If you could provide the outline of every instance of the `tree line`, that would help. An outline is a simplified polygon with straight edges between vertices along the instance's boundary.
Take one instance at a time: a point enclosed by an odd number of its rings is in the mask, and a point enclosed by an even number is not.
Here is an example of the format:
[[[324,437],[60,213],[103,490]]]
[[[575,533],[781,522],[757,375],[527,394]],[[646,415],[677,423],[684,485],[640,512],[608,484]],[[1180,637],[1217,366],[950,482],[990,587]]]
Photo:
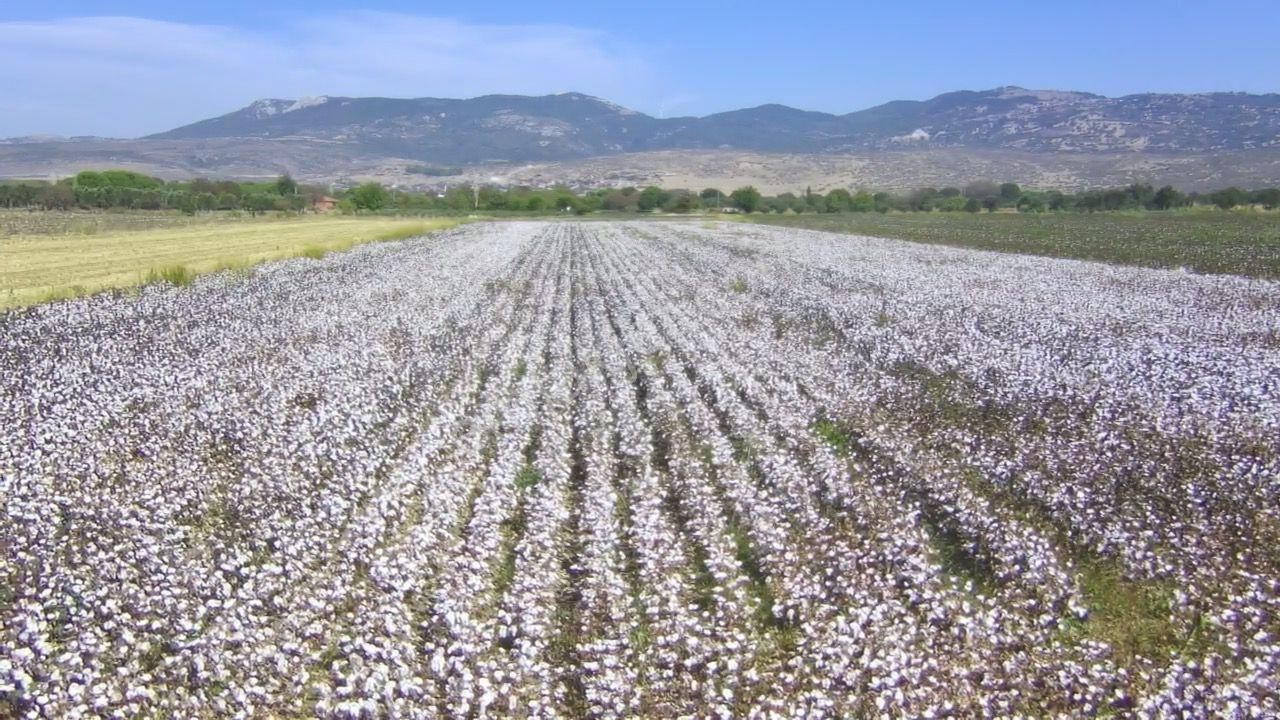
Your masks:
[[[223,210],[247,211],[254,214],[273,211],[300,212],[313,206],[315,199],[328,193],[326,188],[300,185],[287,174],[271,181],[257,182],[200,179],[171,182],[125,170],[85,171],[56,182],[28,181],[0,183],[0,206],[10,208],[36,208],[48,210],[88,209],[177,210],[190,214]]]
[[[1256,205],[1272,210],[1280,206],[1280,189],[1271,188],[1249,191],[1234,187],[1209,193],[1183,193],[1167,185],[1158,189],[1148,184],[1132,184],[1126,187],[1075,192],[1024,190],[1017,183],[975,182],[962,187],[924,188],[901,194],[834,189],[824,193],[807,191],[766,196],[750,185],[727,192],[712,187],[701,190],[626,187],[576,192],[564,187],[545,189],[458,185],[441,192],[394,191],[370,182],[342,194],[344,208],[356,211],[369,210],[484,212],[502,211],[535,213],[558,212],[590,213],[600,211],[647,213],[655,212],[676,213],[716,210],[750,213],[929,212],[989,212],[1012,209],[1020,212],[1081,211],[1167,210],[1196,206],[1210,206],[1225,209]]]
[[[1210,206],[1226,209],[1256,205],[1272,211],[1280,206],[1280,189],[1271,188],[1249,191],[1234,187],[1209,193],[1183,193],[1170,186],[1156,188],[1148,184],[1132,184],[1123,188],[1091,189],[1076,192],[1025,190],[1015,183],[977,181],[963,187],[923,188],[900,194],[835,189],[823,194],[806,190],[803,194],[785,193],[765,198],[752,192],[730,195],[730,205],[743,212],[805,213],[871,212],[993,212],[999,210],[1015,210],[1021,212],[1069,211],[1091,212],[1137,210],[1167,210],[1196,206]]]
[[[920,188],[903,194],[838,188],[825,192],[782,193],[767,197],[750,185],[727,192],[712,187],[700,191],[632,187],[576,191],[566,187],[543,188],[454,185],[442,191],[414,191],[391,188],[372,182],[340,190],[300,184],[286,174],[272,181],[246,182],[204,179],[170,182],[125,170],[85,171],[56,182],[25,181],[0,183],[0,207],[56,210],[79,209],[177,210],[190,214],[215,211],[300,212],[320,206],[327,208],[331,198],[343,212],[501,212],[538,214],[595,212],[686,213],[713,210],[747,213],[939,212],[1017,212],[1163,210],[1204,205],[1224,209],[1255,205],[1270,210],[1280,207],[1280,188],[1249,190],[1231,187],[1208,193],[1183,193],[1170,186],[1159,187],[1135,183],[1122,188],[1093,189],[1074,192],[1024,189],[1014,182],[975,181],[962,187]]]

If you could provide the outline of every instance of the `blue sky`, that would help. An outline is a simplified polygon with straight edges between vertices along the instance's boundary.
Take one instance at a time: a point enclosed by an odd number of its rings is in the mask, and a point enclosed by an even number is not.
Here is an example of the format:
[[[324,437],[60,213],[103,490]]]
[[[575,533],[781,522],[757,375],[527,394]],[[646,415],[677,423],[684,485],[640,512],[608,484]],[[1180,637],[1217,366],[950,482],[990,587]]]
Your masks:
[[[0,137],[30,134],[137,136],[230,111],[260,97],[295,97],[319,94],[462,97],[497,92],[537,94],[573,90],[594,94],[654,115],[703,114],[772,102],[842,114],[894,99],[924,99],[949,90],[989,88],[1007,84],[1118,95],[1148,91],[1280,91],[1280,9],[1274,0],[1230,2],[978,2],[643,3],[579,2],[535,3],[500,0],[443,3],[222,0],[216,3],[132,2],[4,3],[0,14]]]

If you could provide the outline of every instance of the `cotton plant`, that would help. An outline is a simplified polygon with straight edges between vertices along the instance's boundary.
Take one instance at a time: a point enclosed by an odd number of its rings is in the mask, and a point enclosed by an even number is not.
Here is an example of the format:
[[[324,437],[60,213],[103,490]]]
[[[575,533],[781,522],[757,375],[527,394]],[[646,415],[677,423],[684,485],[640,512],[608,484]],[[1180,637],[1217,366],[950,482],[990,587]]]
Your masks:
[[[95,296],[14,312],[0,319],[0,714],[21,717],[244,716],[399,717],[796,717],[1201,716],[1266,717],[1277,714],[1280,492],[1280,290],[1272,283],[742,225],[514,222],[470,225],[439,235],[206,277],[187,288],[147,287],[135,296]],[[1118,625],[1107,593],[1140,603],[1145,635]]]

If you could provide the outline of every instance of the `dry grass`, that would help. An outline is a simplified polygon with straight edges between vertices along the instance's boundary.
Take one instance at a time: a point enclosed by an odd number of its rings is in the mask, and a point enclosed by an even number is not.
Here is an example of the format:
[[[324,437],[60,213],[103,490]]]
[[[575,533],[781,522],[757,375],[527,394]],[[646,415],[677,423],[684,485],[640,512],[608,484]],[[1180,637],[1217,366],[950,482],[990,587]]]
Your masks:
[[[379,217],[299,217],[195,224],[189,226],[103,232],[95,234],[23,234],[0,238],[0,309],[19,307],[117,288],[127,288],[150,282],[165,282],[181,277],[188,283],[197,275],[227,269],[243,269],[265,261],[301,256],[317,258],[367,242],[403,239],[457,225],[460,220],[447,218],[413,220]]]
[[[265,218],[256,218],[238,211],[220,211],[216,213],[201,213],[189,216],[174,210],[96,210],[46,211],[22,209],[0,209],[0,237],[34,235],[93,235],[115,232],[245,222],[262,222]]]

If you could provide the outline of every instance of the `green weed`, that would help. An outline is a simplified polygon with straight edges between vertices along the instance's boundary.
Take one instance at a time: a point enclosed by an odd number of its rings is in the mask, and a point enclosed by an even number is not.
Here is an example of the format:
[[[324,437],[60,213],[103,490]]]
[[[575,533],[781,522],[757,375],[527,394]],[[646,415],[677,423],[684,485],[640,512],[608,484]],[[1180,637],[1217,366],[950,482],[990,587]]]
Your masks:
[[[152,268],[147,274],[144,280],[144,284],[153,284],[164,283],[179,287],[187,287],[193,284],[197,274],[185,265],[171,265],[158,268]]]
[[[538,472],[532,465],[526,464],[518,471],[513,484],[520,490],[527,490],[536,486],[540,481],[540,476]]]

